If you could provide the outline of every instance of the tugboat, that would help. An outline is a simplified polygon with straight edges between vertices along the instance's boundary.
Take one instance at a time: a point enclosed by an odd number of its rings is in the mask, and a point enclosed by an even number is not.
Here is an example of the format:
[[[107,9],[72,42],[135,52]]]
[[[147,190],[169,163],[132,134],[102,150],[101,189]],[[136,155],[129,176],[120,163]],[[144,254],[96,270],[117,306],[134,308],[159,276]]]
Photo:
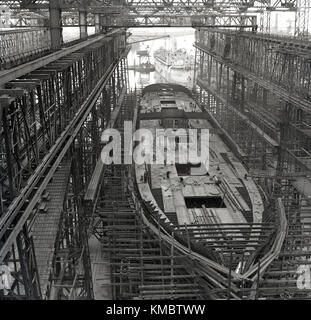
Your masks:
[[[133,70],[137,72],[144,73],[150,73],[155,71],[155,66],[151,64],[150,60],[150,56],[148,51],[146,50],[139,50],[141,51],[137,51],[137,54],[139,62],[138,65],[135,65],[135,60],[133,66],[129,66],[129,70]]]

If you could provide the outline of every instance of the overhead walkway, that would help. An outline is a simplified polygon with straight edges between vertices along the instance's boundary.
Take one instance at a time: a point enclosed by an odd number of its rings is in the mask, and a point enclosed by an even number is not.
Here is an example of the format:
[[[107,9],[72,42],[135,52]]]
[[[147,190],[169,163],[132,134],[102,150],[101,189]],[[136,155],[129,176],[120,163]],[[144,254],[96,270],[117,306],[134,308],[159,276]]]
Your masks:
[[[60,218],[62,213],[63,203],[65,199],[67,187],[70,175],[71,160],[64,160],[55,173],[52,180],[48,185],[38,206],[37,211],[37,215],[34,222],[33,229],[34,248],[35,247],[37,265],[41,288],[41,292],[44,299],[46,296],[49,284],[49,277],[51,272],[53,256],[54,256],[54,247],[57,235],[59,231]]]

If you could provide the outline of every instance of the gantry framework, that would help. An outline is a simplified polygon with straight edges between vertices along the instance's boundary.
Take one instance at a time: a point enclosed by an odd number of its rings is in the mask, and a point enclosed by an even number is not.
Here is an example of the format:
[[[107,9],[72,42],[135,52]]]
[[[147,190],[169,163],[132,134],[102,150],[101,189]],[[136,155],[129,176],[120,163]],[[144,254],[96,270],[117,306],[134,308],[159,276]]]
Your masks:
[[[92,15],[100,15],[105,17],[102,25],[144,26],[192,26],[192,19],[199,25],[207,25],[205,18],[211,16],[237,15],[241,16],[261,13],[260,25],[263,32],[269,30],[270,24],[270,15],[272,11],[296,11],[296,26],[297,34],[304,33],[308,14],[306,0],[240,0],[236,1],[220,0],[158,0],[154,1],[146,0],[121,0],[117,1],[101,0],[55,0],[64,14],[66,12],[66,18],[63,23],[67,23],[71,20],[76,20],[78,16],[77,11],[86,11]],[[25,9],[43,13],[48,11],[50,5],[49,1],[24,1],[4,1],[10,6],[13,11],[17,13]],[[90,23],[95,20],[93,16],[89,18]]]
[[[222,0],[158,0],[154,1],[148,0],[121,0],[117,1],[101,0],[54,0],[50,1],[42,0],[19,0],[5,0],[1,2],[8,5],[11,9],[12,17],[16,19],[18,25],[25,26],[42,25],[43,21],[49,18],[49,10],[52,3],[56,4],[62,12],[62,26],[81,25],[79,17],[86,12],[88,13],[85,19],[88,25],[96,25],[100,23],[103,27],[113,26],[118,27],[123,26],[127,27],[140,26],[182,26],[186,27],[213,26],[206,18],[215,17],[233,16],[236,15],[242,17],[254,15],[259,15],[259,21],[253,21],[252,25],[258,25],[261,32],[270,33],[271,21],[271,13],[275,11],[284,12],[293,12],[295,16],[294,36],[299,37],[306,37],[308,34],[309,17],[310,5],[308,0],[240,0],[236,1]],[[248,25],[239,23],[243,26]]]
[[[153,12],[159,12],[165,10],[173,13],[190,12],[205,13],[217,12],[222,13],[247,11],[248,10],[253,11],[260,10],[264,6],[268,7],[272,10],[283,10],[294,9],[297,5],[297,0],[239,0],[235,1],[223,0],[156,0],[152,1],[148,0],[59,0],[62,9],[67,9],[92,8],[91,10],[96,10],[101,7],[108,7],[114,9],[119,9],[126,8],[134,12],[148,13]],[[14,9],[22,8],[33,9],[48,9],[49,1],[45,0],[4,0],[3,3],[8,5]]]

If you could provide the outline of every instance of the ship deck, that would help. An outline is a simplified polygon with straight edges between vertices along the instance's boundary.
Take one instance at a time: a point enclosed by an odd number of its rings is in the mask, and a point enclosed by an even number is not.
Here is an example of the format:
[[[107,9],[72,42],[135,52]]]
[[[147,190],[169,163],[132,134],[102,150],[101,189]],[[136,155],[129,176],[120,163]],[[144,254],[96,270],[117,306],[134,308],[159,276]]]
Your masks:
[[[140,193],[145,201],[151,201],[165,221],[180,225],[215,223],[258,223],[262,222],[263,203],[256,185],[252,179],[247,176],[247,171],[215,131],[210,130],[209,144],[210,148],[210,159],[208,175],[196,176],[180,173],[175,164],[164,164],[136,165],[136,176]],[[155,112],[159,110],[161,106],[160,102],[161,98],[152,93],[141,104],[141,113]],[[191,98],[186,98],[184,93],[178,93],[175,98],[177,107],[188,112],[199,111],[198,107]],[[192,207],[186,204],[188,200],[204,199],[215,199],[215,197],[222,199],[223,206],[217,207],[209,207],[205,205]],[[140,120],[140,128],[146,128],[153,132],[154,136],[157,129],[161,128],[159,120]],[[188,124],[192,128],[204,128],[213,129],[209,121],[205,119],[191,119]],[[219,186],[215,186],[214,175],[223,181]],[[144,175],[149,175],[149,181],[144,181]],[[157,150],[154,142],[154,152]]]

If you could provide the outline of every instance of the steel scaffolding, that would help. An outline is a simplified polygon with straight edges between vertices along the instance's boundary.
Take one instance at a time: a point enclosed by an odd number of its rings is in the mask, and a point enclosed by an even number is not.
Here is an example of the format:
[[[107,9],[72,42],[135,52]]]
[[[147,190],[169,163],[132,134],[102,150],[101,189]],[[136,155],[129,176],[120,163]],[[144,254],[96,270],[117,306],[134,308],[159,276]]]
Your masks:
[[[116,31],[108,36],[101,36],[87,45],[64,49],[61,59],[56,55],[53,61],[49,62],[54,56],[48,57],[44,66],[37,68],[27,65],[18,67],[18,72],[32,71],[6,83],[0,93],[0,106],[3,113],[1,130],[2,134],[1,149],[1,209],[0,232],[0,263],[9,266],[14,280],[10,293],[4,298],[13,299],[88,299],[93,297],[86,232],[88,226],[85,220],[81,198],[90,179],[100,151],[98,142],[102,130],[107,126],[113,111],[118,108],[119,100],[125,95],[127,82],[125,69],[127,52],[122,44],[123,31]],[[14,70],[5,71],[5,76],[9,79],[14,76]]]
[[[256,284],[251,287],[251,298],[289,299],[300,298],[310,298],[310,289],[298,290],[296,284],[299,267],[310,258],[309,220],[310,208],[308,198],[310,194],[307,177],[310,173],[310,76],[310,63],[307,57],[310,51],[308,43],[292,38],[250,33],[233,33],[227,30],[201,30],[196,34],[197,66],[196,96],[203,110],[208,112],[213,123],[220,129],[228,143],[248,168],[252,175],[269,197],[269,203],[278,198],[282,199],[288,225],[280,253],[266,270],[262,272]]]

